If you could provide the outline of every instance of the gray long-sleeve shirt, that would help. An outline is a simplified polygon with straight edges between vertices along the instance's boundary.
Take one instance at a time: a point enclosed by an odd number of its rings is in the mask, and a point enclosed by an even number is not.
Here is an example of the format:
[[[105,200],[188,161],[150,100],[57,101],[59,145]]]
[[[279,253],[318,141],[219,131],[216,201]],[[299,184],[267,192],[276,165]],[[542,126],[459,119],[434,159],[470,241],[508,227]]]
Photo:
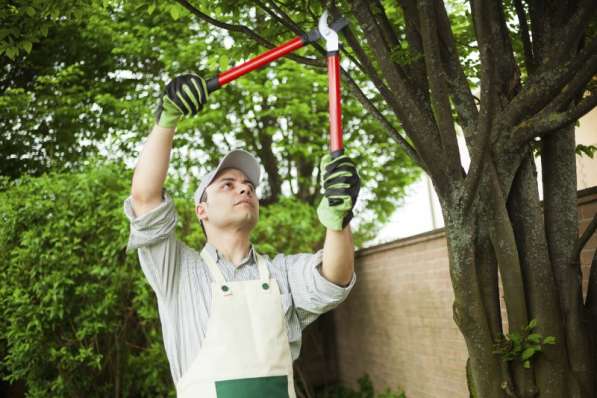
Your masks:
[[[142,269],[150,285],[156,293],[164,343],[175,384],[190,366],[198,353],[206,333],[211,304],[211,275],[199,253],[175,238],[175,228],[177,216],[174,203],[166,192],[163,201],[159,206],[138,218],[134,213],[130,197],[124,201],[124,211],[130,221],[131,231],[127,251],[137,249]],[[295,361],[300,353],[302,330],[321,314],[332,309],[345,300],[356,280],[355,274],[347,287],[341,287],[325,279],[320,272],[323,249],[314,254],[304,253],[290,255],[278,254],[272,259],[264,255],[270,273],[280,286],[292,357]],[[253,248],[237,267],[225,259],[213,245],[206,243],[207,248],[228,282],[258,279],[259,275]]]

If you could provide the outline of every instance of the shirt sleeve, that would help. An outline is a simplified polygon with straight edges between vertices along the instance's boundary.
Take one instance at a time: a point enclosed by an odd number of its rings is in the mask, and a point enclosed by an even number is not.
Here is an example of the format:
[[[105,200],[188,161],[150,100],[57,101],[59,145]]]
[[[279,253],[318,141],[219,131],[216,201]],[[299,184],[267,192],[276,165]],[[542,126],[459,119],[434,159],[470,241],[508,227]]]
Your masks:
[[[356,276],[354,272],[350,283],[345,287],[340,286],[326,279],[321,273],[321,269],[323,257],[323,248],[314,254],[304,253],[284,256],[285,261],[288,273],[288,279],[293,301],[298,314],[302,329],[312,322],[320,315],[331,310],[345,300],[352,289],[356,281]]]
[[[127,246],[127,252],[137,249],[141,267],[150,285],[160,300],[170,297],[174,291],[179,270],[179,262],[181,246],[175,235],[175,228],[177,216],[174,204],[170,196],[165,191],[162,203],[141,217],[135,215],[132,205],[132,197],[128,197],[124,202],[124,212],[130,222],[130,234]]]

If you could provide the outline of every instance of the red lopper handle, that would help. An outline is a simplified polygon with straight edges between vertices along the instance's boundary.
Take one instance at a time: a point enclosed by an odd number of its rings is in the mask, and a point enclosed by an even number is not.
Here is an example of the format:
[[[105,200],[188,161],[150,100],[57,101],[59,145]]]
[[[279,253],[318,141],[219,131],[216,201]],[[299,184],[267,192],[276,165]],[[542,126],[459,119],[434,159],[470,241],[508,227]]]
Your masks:
[[[335,158],[339,156],[343,153],[343,137],[342,126],[341,103],[340,76],[339,51],[329,52],[327,56],[328,82],[329,111],[330,131],[330,150],[332,158]]]

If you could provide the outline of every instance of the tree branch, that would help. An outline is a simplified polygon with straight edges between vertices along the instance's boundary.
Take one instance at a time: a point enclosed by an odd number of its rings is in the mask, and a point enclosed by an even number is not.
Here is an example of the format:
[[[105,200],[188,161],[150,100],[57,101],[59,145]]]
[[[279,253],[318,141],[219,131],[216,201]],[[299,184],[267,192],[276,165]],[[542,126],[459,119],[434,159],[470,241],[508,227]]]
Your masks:
[[[241,33],[256,41],[256,42],[269,49],[276,47],[276,45],[272,43],[249,28],[243,25],[235,24],[231,24],[217,20],[202,12],[185,0],[175,0],[181,5],[198,18],[210,24],[228,31],[233,32]],[[286,57],[302,64],[323,68],[327,65],[322,61],[292,54],[287,54]]]
[[[585,74],[595,70],[597,63],[597,55],[594,54],[597,50],[597,37],[577,54],[578,55],[563,65],[544,64],[539,67],[535,75],[529,78],[519,94],[511,101],[502,114],[499,121],[499,129],[506,130],[518,124],[526,117],[530,115],[534,115],[546,106],[554,96],[575,78],[577,73]],[[583,87],[574,86],[569,88],[579,90]],[[579,91],[575,91],[573,97],[578,95]]]
[[[595,250],[592,261],[590,269],[589,282],[588,281],[587,294],[585,303],[585,307],[588,311],[590,316],[590,330],[592,331],[592,335],[595,336],[597,331],[597,250]]]
[[[514,4],[518,19],[520,28],[519,32],[523,45],[525,65],[529,75],[534,71],[535,67],[532,44],[529,33],[529,28],[527,22],[527,18],[525,10],[521,0],[514,0]]]
[[[578,5],[576,11],[562,27],[560,31],[556,33],[559,37],[564,37],[563,45],[562,45],[561,50],[567,52],[572,48],[577,48],[578,43],[591,19],[594,15],[596,10],[594,0],[581,0]]]
[[[518,67],[515,60],[509,32],[507,28],[501,1],[493,1],[471,0],[471,8],[473,21],[479,48],[486,46],[487,50],[485,54],[481,54],[481,62],[487,62],[491,63],[494,73],[493,77],[496,90],[497,101],[494,101],[495,106],[502,110],[508,102],[518,93],[520,86],[520,75]],[[491,133],[498,134],[500,130],[496,129]]]
[[[419,0],[419,9],[421,30],[425,55],[425,62],[430,90],[430,98],[434,115],[438,128],[442,147],[446,154],[446,159],[450,162],[447,166],[452,169],[450,174],[456,176],[461,175],[460,171],[462,166],[458,146],[456,139],[456,132],[454,126],[454,122],[446,84],[446,77],[441,62],[441,56],[437,30],[435,10],[431,0]]]
[[[406,153],[413,161],[417,165],[427,172],[428,168],[417,152],[400,134],[385,117],[365,95],[349,74],[342,69],[342,75],[349,84],[349,88],[351,91],[363,105],[388,131],[391,138],[395,140]]]
[[[525,121],[520,124],[513,130],[512,135],[515,140],[514,145],[519,145],[528,141],[538,136],[542,136],[551,132],[556,131],[573,123],[581,117],[589,112],[597,106],[597,89],[593,89],[590,94],[581,100],[575,107],[563,112],[557,112],[547,113],[542,112]]]
[[[420,31],[420,25],[416,2],[415,0],[398,0],[398,3],[403,10],[405,27],[405,34],[409,47],[409,55],[413,57],[410,61],[410,70],[411,80],[417,82],[420,90],[426,100],[428,100],[428,93],[429,89],[425,72],[425,67],[423,54],[424,54]]]
[[[443,44],[439,47],[443,52],[445,68],[448,75],[447,83],[452,93],[454,107],[460,119],[459,123],[462,127],[467,142],[474,134],[478,118],[478,110],[467,79],[459,59],[457,48],[451,27],[450,21],[443,2],[436,1],[436,11],[438,18],[438,32],[440,40]]]
[[[296,34],[299,35],[304,35],[306,32],[302,29],[285,13],[280,8],[275,2],[269,0],[269,2],[275,10],[275,12],[266,6],[262,1],[258,0],[254,0],[256,4],[272,17],[284,26],[288,28]]]
[[[392,49],[400,46],[400,42],[396,33],[393,27],[389,21],[385,12],[385,10],[379,0],[370,0],[370,6],[372,10],[372,15],[374,18],[387,45],[391,52]]]
[[[583,250],[589,240],[593,235],[597,229],[597,214],[596,214],[581,236],[578,240],[576,244],[575,251],[575,258],[579,258],[582,250]]]
[[[588,82],[592,80],[597,72],[597,53],[591,58],[585,64],[566,85],[560,93],[554,98],[551,101],[545,108],[546,112],[561,111],[568,107],[573,100],[583,93],[583,89],[586,87]]]
[[[542,64],[545,59],[547,43],[548,41],[546,28],[548,19],[546,15],[545,8],[546,5],[544,0],[528,0],[530,24],[532,37],[533,54],[536,65]]]
[[[377,27],[365,1],[357,0],[352,5],[352,9],[364,32],[368,42],[375,54],[393,95],[399,103],[399,107],[395,110],[398,117],[404,126],[407,133],[413,142],[424,163],[428,166],[429,172],[439,192],[443,194],[448,192],[450,180],[447,176],[445,165],[445,158],[438,159],[438,155],[443,153],[438,143],[439,139],[437,128],[434,123],[427,104],[421,101],[413,94],[413,90],[400,68],[391,61],[389,52]]]
[[[347,71],[341,68],[341,74],[345,81],[348,82],[348,88],[354,94],[357,99],[370,113],[375,118],[386,128],[391,138],[395,140],[416,165],[427,171],[427,168],[415,149],[406,141],[387,119],[366,96]],[[363,55],[359,59],[362,63],[354,62],[374,83],[384,98],[389,103],[394,102],[391,94],[385,85],[378,76],[368,57],[364,56],[364,51],[352,33],[348,25],[343,31],[345,36],[357,54]],[[259,6],[279,22],[301,36],[304,33],[298,25],[273,2],[269,1],[276,9],[276,13],[268,9],[263,2],[256,0]],[[313,47],[322,55],[326,56],[326,50],[317,43],[312,43]],[[334,17],[338,15],[337,9],[332,5]],[[352,56],[344,49],[340,50],[352,59]],[[281,16],[276,16],[277,12]]]
[[[471,151],[471,161],[468,174],[465,178],[461,198],[465,211],[468,211],[475,198],[480,185],[481,175],[486,162],[486,156],[489,149],[491,129],[494,117],[496,89],[494,79],[495,72],[490,51],[490,43],[487,30],[490,27],[483,20],[483,15],[481,6],[477,4],[471,8],[473,9],[476,34],[478,39],[481,62],[480,81],[481,79],[481,100],[478,125],[478,135],[479,139],[474,143],[469,144]]]

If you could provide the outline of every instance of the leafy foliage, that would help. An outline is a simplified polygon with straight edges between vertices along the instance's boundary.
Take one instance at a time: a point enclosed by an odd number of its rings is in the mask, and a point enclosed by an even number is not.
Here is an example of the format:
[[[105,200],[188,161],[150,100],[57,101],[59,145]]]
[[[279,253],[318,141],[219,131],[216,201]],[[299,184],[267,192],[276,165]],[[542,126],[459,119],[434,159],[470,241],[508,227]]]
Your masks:
[[[540,333],[533,331],[537,326],[537,320],[533,319],[521,331],[508,333],[504,338],[497,342],[494,353],[501,355],[504,361],[512,361],[516,360],[520,361],[525,368],[530,368],[532,359],[543,350],[543,346],[556,344],[556,338],[552,336],[543,337]]]
[[[0,193],[0,212],[2,219],[0,230],[0,250],[5,254],[0,261],[0,269],[5,281],[0,288],[1,315],[0,341],[4,342],[7,351],[2,362],[2,373],[8,381],[26,381],[29,396],[104,396],[120,388],[120,393],[126,395],[145,390],[150,395],[167,395],[170,378],[160,337],[155,301],[134,257],[125,255],[124,246],[128,236],[128,226],[120,205],[128,190],[130,173],[115,165],[99,166],[78,174],[52,174],[37,178],[28,177],[16,181]],[[138,364],[149,362],[155,364],[149,369]]]
[[[96,397],[108,395],[117,390],[121,396],[174,396],[169,368],[164,351],[155,297],[141,272],[136,254],[126,255],[124,251],[129,233],[129,225],[122,211],[122,202],[129,194],[131,174],[122,164],[90,160],[89,165],[76,172],[51,173],[38,177],[25,177],[12,181],[0,179],[0,251],[4,254],[0,260],[0,271],[4,278],[0,290],[0,354],[3,358],[0,375],[10,382],[25,381],[29,397],[76,396]],[[262,208],[259,223],[252,238],[260,252],[272,255],[279,252],[292,253],[313,251],[322,238],[324,231],[311,206],[296,199],[285,197],[275,204]],[[174,199],[178,214],[177,237],[192,247],[201,248],[205,241],[193,210],[192,191],[180,191],[181,184],[174,179],[166,186]]]
[[[62,18],[49,25],[47,38],[34,45],[30,54],[21,54],[13,60],[7,59],[0,73],[0,128],[5,132],[0,139],[0,152],[12,161],[0,164],[0,175],[16,178],[24,174],[39,175],[49,170],[75,170],[87,156],[100,154],[114,160],[129,161],[136,156],[139,144],[145,139],[153,121],[152,113],[162,86],[175,74],[193,71],[207,77],[264,50],[243,35],[222,31],[200,22],[178,4],[138,0],[134,2],[94,2],[80,8],[81,18]],[[260,157],[266,173],[262,194],[269,204],[277,202],[279,197],[295,195],[315,208],[321,197],[318,164],[327,147],[328,132],[327,85],[325,69],[310,68],[282,59],[269,67],[246,76],[211,95],[204,113],[181,122],[175,138],[170,173],[188,186],[196,184],[196,176],[215,165],[222,153],[235,147],[244,147]],[[371,238],[389,217],[404,194],[404,187],[418,177],[419,172],[405,155],[387,140],[387,133],[345,90],[343,98],[344,138],[349,154],[356,160],[364,189],[359,201],[356,220],[360,225],[361,242]],[[239,12],[245,3],[202,4],[216,16],[238,18],[236,22],[263,27],[264,32],[276,42],[293,35],[277,25],[263,25],[267,18],[262,12]],[[310,28],[314,22],[305,17],[305,26]],[[299,54],[312,54],[312,49],[304,48]]]

